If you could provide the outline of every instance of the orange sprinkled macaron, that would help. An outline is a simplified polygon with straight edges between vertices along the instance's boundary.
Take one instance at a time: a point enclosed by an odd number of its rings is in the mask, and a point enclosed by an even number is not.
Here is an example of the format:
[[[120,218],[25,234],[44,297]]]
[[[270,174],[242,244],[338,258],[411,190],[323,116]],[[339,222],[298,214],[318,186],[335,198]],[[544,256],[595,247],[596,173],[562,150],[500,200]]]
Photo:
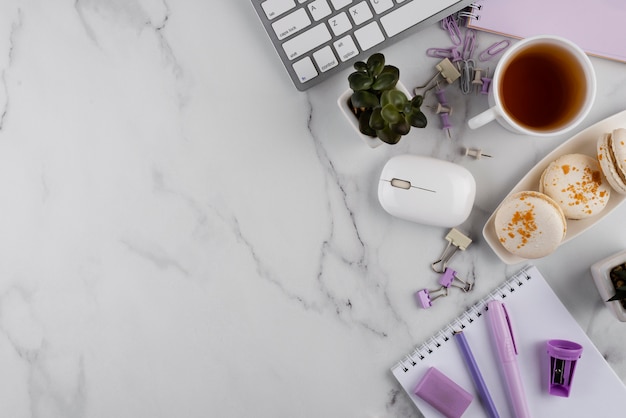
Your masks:
[[[522,191],[514,194],[506,198],[497,210],[494,220],[496,234],[500,242],[507,251],[522,258],[533,259],[544,257],[555,251],[564,238],[567,230],[566,219],[560,206],[552,199],[543,193],[532,191]]]
[[[606,207],[610,197],[611,188],[605,180],[597,160],[590,156],[582,154],[565,154],[549,164],[542,174],[539,186],[539,191],[549,196],[561,207],[566,218],[576,220],[590,217],[599,213]]]
[[[626,129],[621,128],[613,130],[611,133],[606,133],[599,138],[597,144],[597,157],[604,176],[613,189],[618,193],[622,194],[626,194]]]

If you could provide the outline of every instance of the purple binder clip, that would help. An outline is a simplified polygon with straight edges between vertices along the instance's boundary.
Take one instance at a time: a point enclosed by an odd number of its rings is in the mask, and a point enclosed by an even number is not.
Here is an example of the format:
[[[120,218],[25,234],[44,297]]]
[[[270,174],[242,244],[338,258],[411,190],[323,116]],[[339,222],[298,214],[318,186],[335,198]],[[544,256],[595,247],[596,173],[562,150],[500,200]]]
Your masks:
[[[444,297],[448,295],[448,287],[441,287],[441,288],[434,290],[423,289],[415,293],[415,299],[419,306],[424,309],[427,309],[431,307],[433,301],[441,297]]]
[[[438,282],[440,284],[445,288],[449,288],[450,286],[454,286],[459,288],[466,292],[470,291],[473,287],[473,283],[469,283],[462,280],[457,276],[457,272],[455,270],[446,267],[444,271],[441,275]],[[453,282],[456,280],[462,283],[462,286]]]
[[[563,397],[569,397],[573,378],[577,360],[581,357],[583,347],[575,342],[564,340],[553,339],[547,342],[547,351],[550,362],[550,374],[548,388],[550,394]]]

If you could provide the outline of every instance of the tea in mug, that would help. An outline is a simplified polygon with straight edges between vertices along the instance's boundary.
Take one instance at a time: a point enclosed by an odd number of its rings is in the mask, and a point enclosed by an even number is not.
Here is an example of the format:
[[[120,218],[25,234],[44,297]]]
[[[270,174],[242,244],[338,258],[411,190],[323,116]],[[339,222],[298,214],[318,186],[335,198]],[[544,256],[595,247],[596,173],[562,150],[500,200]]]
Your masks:
[[[499,90],[503,107],[515,122],[529,129],[536,131],[551,131],[559,129],[577,117],[584,105],[587,96],[586,85],[586,76],[584,70],[576,56],[564,47],[546,42],[542,43],[532,44],[516,53],[502,70],[501,84]]]

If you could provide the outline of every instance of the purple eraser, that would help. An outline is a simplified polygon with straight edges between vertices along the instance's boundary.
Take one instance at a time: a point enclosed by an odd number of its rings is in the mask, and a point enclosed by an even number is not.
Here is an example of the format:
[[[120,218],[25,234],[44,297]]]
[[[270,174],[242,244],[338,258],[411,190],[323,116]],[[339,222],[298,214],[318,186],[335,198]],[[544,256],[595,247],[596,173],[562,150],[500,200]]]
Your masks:
[[[569,397],[577,361],[582,356],[583,347],[575,342],[564,340],[553,339],[547,342],[547,352],[549,357],[550,365],[548,391],[552,395],[564,397]]]
[[[437,369],[431,366],[414,389],[414,393],[440,412],[448,418],[457,418],[461,417],[468,407],[473,399],[473,396]]]

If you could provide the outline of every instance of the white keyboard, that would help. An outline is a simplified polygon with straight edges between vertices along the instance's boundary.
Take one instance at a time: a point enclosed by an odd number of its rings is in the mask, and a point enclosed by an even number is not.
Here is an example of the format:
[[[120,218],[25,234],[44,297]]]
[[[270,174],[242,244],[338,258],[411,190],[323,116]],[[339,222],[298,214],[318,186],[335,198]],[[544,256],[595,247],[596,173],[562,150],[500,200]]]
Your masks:
[[[367,56],[427,25],[431,24],[468,6],[473,0],[252,0],[253,5],[293,82],[298,89],[303,91],[319,83],[340,70],[349,66],[358,59],[365,60]]]

